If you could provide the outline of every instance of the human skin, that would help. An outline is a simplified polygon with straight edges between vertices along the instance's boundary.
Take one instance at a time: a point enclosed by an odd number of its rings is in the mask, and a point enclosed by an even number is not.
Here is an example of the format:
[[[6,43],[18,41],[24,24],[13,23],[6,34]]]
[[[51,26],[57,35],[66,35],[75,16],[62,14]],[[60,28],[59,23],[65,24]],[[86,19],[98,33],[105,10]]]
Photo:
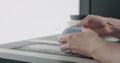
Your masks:
[[[81,32],[72,33],[61,37],[59,40],[60,43],[64,42],[68,42],[60,47],[60,49],[63,51],[67,50],[71,50],[73,53],[80,54],[90,57],[92,57],[97,60],[101,63],[119,63],[120,61],[120,46],[119,44],[107,41],[101,38],[101,36],[112,36],[118,38],[120,38],[120,20],[118,19],[106,17],[104,17],[93,15],[91,15],[87,16],[85,19],[81,20],[83,21],[76,26],[83,26],[87,28]]]
[[[71,52],[78,54],[81,54],[89,57],[93,57],[94,59],[99,61],[101,63],[119,63],[120,61],[120,45],[115,43],[109,42],[105,40],[100,37],[99,36],[97,33],[89,29],[86,29],[81,32],[73,33],[72,33],[64,36],[59,39],[60,44],[61,43],[64,42],[68,42],[60,47],[60,48],[62,51],[71,50]]]
[[[78,23],[78,26],[84,26],[84,27],[92,29],[94,31],[101,36],[112,36],[118,38],[120,38],[120,20],[118,19],[108,17],[104,17],[95,15],[89,15],[84,19],[80,21],[82,22]]]

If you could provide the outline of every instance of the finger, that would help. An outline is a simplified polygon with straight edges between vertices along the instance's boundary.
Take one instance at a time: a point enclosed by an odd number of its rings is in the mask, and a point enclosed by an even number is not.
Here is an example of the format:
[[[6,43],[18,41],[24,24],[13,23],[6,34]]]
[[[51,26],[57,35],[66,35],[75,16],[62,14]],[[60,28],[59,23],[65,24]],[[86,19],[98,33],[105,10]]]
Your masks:
[[[72,37],[73,34],[69,34],[67,35],[63,36],[58,40],[61,44],[62,43],[69,41]]]
[[[88,32],[92,31],[92,30],[88,28],[84,28],[86,29],[82,30],[82,32]],[[82,33],[81,32],[81,34],[82,34]]]
[[[70,49],[69,43],[67,43],[65,44],[60,47],[61,51],[71,50]]]
[[[62,37],[58,40],[59,42],[60,43],[68,42],[66,41],[70,38],[68,36],[64,36]]]
[[[91,18],[90,19],[89,14],[87,17],[82,20],[81,21],[81,22],[76,25],[79,26],[89,27],[88,22],[89,22]]]
[[[82,29],[81,36],[85,36],[83,35],[86,34],[92,35],[90,34],[98,35],[96,32],[88,28],[85,28],[83,31]],[[79,34],[80,34],[80,33],[79,32]]]
[[[80,26],[84,26],[87,22],[88,24],[88,19],[86,18],[82,20],[76,25]]]
[[[72,51],[72,53],[78,54],[78,51]]]

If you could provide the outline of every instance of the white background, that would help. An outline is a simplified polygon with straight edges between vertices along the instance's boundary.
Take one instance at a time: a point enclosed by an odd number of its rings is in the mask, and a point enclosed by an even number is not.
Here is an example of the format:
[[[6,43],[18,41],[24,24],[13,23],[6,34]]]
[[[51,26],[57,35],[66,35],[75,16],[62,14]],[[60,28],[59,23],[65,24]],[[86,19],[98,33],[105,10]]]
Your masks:
[[[67,23],[70,19],[70,17],[69,16],[73,14],[78,14],[78,0],[0,0],[0,44],[5,43],[17,41],[22,40],[45,36],[50,35],[61,33],[63,30],[63,29],[67,27]]]

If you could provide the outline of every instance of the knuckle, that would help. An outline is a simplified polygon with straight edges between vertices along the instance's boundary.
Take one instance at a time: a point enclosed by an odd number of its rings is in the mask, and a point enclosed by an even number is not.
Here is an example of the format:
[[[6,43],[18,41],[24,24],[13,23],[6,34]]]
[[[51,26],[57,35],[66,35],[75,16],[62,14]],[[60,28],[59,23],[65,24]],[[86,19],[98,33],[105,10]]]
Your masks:
[[[59,43],[60,42],[62,38],[63,37],[59,38],[58,39]]]
[[[79,52],[72,50],[71,51],[71,52],[77,54]]]
[[[73,38],[75,34],[73,33],[72,33],[68,35],[69,39],[72,39]]]
[[[60,50],[63,51],[67,50],[66,49],[66,47],[60,46]]]
[[[64,38],[62,37],[58,40],[61,42]]]
[[[97,16],[93,15],[88,15],[87,18],[91,20],[95,18]]]
[[[63,51],[65,50],[61,47],[60,50]]]
[[[63,50],[63,48],[64,47],[60,46],[60,50]]]
[[[93,15],[88,15],[87,18],[89,18],[93,17]]]

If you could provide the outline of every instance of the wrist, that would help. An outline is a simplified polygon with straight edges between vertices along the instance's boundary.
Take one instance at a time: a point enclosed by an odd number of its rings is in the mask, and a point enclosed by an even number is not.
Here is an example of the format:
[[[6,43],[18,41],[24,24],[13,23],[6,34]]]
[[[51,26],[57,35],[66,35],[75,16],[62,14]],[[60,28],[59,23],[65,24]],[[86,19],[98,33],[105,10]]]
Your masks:
[[[108,18],[108,19],[107,23],[112,32],[111,31],[110,36],[117,37],[115,38],[120,38],[120,20],[112,18]]]
[[[119,54],[119,52],[120,44],[115,43],[111,42],[110,42],[103,40],[102,43],[97,43],[100,45],[96,45],[99,47],[97,48],[96,48],[92,54],[92,57],[96,60],[100,61],[102,63],[108,63],[112,62],[115,63],[119,63],[115,61],[117,61],[120,60],[115,58],[118,57],[116,58],[120,57],[118,54]]]
[[[99,60],[99,58],[101,58],[102,51],[106,50],[105,45],[106,41],[101,38],[99,38],[99,41],[95,42],[94,48],[93,49],[91,53],[91,57],[95,58],[93,59]]]

